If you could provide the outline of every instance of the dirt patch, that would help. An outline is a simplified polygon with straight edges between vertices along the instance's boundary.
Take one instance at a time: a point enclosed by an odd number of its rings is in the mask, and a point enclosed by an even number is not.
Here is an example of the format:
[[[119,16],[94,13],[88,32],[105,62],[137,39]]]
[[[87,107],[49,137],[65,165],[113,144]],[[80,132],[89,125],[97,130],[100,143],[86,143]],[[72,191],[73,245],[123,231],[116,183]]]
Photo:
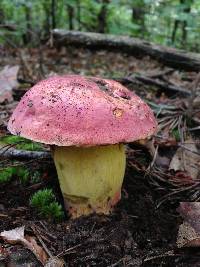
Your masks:
[[[93,215],[75,220],[71,221],[66,217],[64,221],[57,223],[41,219],[29,205],[30,196],[33,194],[33,190],[28,189],[30,185],[26,187],[20,185],[19,181],[15,179],[8,185],[3,186],[0,191],[1,217],[0,231],[17,227],[25,224],[27,233],[35,235],[34,230],[38,233],[48,248],[52,255],[56,256],[63,257],[68,266],[160,266],[161,262],[165,266],[190,266],[185,264],[180,265],[184,254],[179,253],[177,256],[167,256],[165,255],[169,250],[176,254],[175,250],[176,246],[176,238],[179,225],[182,221],[176,212],[176,205],[169,202],[163,207],[156,209],[155,202],[159,196],[149,183],[148,177],[144,177],[129,167],[127,170],[123,187],[123,192],[121,201],[111,216],[101,216]],[[55,180],[56,173],[54,171],[52,175],[40,188],[48,186],[53,187],[58,199],[62,202]],[[160,257],[163,253],[164,257]]]

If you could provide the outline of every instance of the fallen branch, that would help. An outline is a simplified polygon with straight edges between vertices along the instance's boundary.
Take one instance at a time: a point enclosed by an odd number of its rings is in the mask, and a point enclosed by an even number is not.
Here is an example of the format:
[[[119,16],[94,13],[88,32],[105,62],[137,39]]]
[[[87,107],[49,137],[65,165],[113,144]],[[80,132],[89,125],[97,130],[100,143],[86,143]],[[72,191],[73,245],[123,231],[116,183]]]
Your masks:
[[[2,147],[0,151],[0,158],[15,159],[28,159],[26,160],[34,159],[50,159],[51,157],[51,156],[50,152],[46,151],[31,151],[19,150],[12,147]]]
[[[59,45],[72,45],[80,47],[81,46],[91,48],[99,49],[115,50],[125,52],[139,57],[148,56],[161,62],[166,65],[170,66],[174,68],[183,69],[193,71],[200,71],[200,55],[196,53],[186,52],[187,51],[177,49],[154,44],[146,41],[141,40],[136,38],[132,38],[127,36],[118,36],[109,34],[105,34],[88,32],[70,31],[59,29],[54,29],[52,32],[54,42]]]
[[[149,85],[153,85],[159,87],[161,89],[163,89],[169,91],[173,91],[185,94],[186,95],[190,95],[190,93],[187,89],[175,86],[176,85],[170,85],[166,83],[160,81],[147,77],[139,75],[138,75],[134,77],[136,78],[136,79],[144,83]]]
[[[182,87],[177,87],[179,86],[169,84],[165,82],[160,81],[160,80],[142,75],[133,75],[133,76],[122,78],[118,78],[114,79],[122,83],[126,83],[127,82],[137,84],[138,82],[142,83],[146,85],[152,85],[161,89],[167,92],[171,91],[176,93],[180,93],[186,96],[190,96],[191,95],[190,91]]]

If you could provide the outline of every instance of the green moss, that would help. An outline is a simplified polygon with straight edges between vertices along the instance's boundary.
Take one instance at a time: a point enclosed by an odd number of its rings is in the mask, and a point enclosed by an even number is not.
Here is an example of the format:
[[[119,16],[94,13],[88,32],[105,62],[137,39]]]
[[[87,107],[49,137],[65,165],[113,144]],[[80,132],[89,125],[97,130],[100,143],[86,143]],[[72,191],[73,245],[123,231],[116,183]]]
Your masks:
[[[16,171],[18,178],[19,176],[20,182],[24,185],[26,185],[28,183],[30,175],[30,173],[28,169],[24,167],[17,167],[17,171]]]
[[[16,149],[28,150],[33,151],[38,151],[43,150],[43,148],[42,144],[35,142],[32,141],[18,136],[10,135],[12,136],[5,136],[0,138],[0,143],[7,144],[16,144]]]
[[[11,180],[14,176],[18,178],[20,180],[21,184],[26,185],[29,181],[30,176],[31,176],[30,172],[28,168],[23,166],[17,166],[13,167],[5,167],[5,168],[1,170],[0,175],[0,183],[7,183],[11,181]],[[32,183],[32,178],[31,181]]]
[[[42,216],[49,219],[59,220],[63,218],[64,214],[62,210],[62,206],[57,202],[55,196],[52,191],[51,189],[42,189],[44,190],[40,190],[33,194],[33,195],[30,200],[30,205],[37,210],[38,213]]]
[[[0,184],[3,183],[8,183],[11,179],[14,174],[16,174],[16,168],[14,167],[8,167],[4,168],[2,171],[1,169],[0,176]]]

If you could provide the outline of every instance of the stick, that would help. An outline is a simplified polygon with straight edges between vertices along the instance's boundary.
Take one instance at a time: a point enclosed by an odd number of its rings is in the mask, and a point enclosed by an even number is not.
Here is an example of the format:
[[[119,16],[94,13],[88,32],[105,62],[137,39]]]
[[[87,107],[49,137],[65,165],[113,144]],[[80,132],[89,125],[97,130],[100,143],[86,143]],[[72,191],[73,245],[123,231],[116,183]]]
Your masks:
[[[0,149],[0,158],[15,159],[28,159],[26,160],[35,159],[51,159],[51,155],[50,152],[46,151],[31,151],[19,150],[12,147],[9,148],[9,149],[6,147],[4,147]]]

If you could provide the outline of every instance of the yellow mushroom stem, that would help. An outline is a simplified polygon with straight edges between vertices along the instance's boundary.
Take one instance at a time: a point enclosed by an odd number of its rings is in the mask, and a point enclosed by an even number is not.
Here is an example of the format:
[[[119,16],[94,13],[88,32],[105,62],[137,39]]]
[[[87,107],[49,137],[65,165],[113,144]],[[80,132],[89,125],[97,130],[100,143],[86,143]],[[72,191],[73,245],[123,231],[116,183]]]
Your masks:
[[[71,216],[75,218],[83,215],[87,215],[94,212],[99,213],[109,214],[113,206],[121,199],[121,190],[125,169],[126,161],[125,150],[123,144],[116,144],[114,145],[88,147],[63,147],[55,146],[53,154],[62,193],[64,198],[65,206]]]

